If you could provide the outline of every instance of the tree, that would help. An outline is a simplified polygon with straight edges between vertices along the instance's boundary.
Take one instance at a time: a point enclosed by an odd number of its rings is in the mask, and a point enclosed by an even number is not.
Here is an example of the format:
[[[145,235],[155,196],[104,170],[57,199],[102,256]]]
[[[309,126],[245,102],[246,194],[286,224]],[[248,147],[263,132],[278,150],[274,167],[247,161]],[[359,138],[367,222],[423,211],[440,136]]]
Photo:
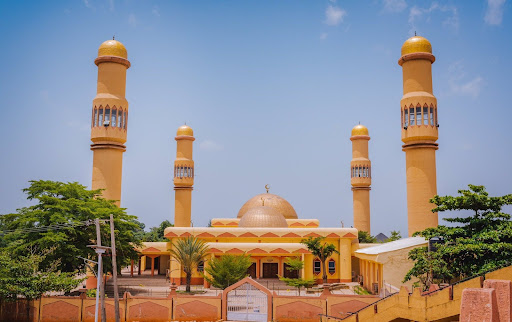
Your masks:
[[[212,285],[217,288],[224,289],[246,277],[248,268],[250,267],[252,263],[249,255],[241,254],[243,255],[235,255],[227,254],[209,261],[207,266],[205,266],[205,271],[211,276],[203,275],[206,280]]]
[[[168,241],[168,239],[164,236],[164,232],[165,228],[174,226],[170,221],[166,220],[165,220],[159,224],[161,225],[155,227],[151,227],[149,232],[144,232],[142,239],[143,242],[157,242]]]
[[[1,234],[9,254],[16,256],[29,256],[27,249],[36,249],[43,250],[52,248],[54,251],[46,255],[39,264],[42,270],[52,267],[54,263],[58,263],[56,269],[65,272],[73,272],[78,269],[84,268],[84,261],[77,256],[88,258],[97,258],[95,252],[87,246],[93,243],[96,239],[96,232],[92,221],[97,218],[108,219],[110,214],[114,215],[118,268],[128,264],[130,260],[137,258],[138,254],[135,247],[142,245],[136,235],[140,230],[140,224],[135,216],[127,215],[125,208],[118,208],[113,201],[101,198],[101,190],[87,190],[85,186],[75,182],[68,183],[40,180],[30,182],[30,187],[23,190],[27,195],[27,200],[36,201],[35,205],[18,209],[16,213],[0,216],[0,226],[3,230]],[[110,230],[108,224],[101,224],[102,245],[110,246]],[[105,255],[104,272],[111,271],[111,258]]]
[[[0,252],[0,302],[5,301],[14,301],[20,296],[28,300],[32,300],[40,298],[43,294],[53,291],[60,291],[69,292],[84,280],[75,278],[76,272],[72,272],[62,273],[56,270],[57,265],[41,270],[40,266],[47,256],[52,253],[54,249],[49,249],[42,252],[37,252],[32,249],[28,249],[28,255],[15,257],[5,251]],[[27,316],[30,317],[30,308],[27,304]]]
[[[193,270],[196,269],[199,263],[205,260],[208,251],[208,247],[204,241],[192,236],[190,236],[183,239],[178,239],[172,243],[172,247],[170,250],[170,256],[179,262],[186,276],[186,292],[190,292],[191,279]]]
[[[363,231],[358,231],[358,239],[360,243],[377,243],[377,239],[373,236],[368,233],[369,232]]]
[[[393,241],[400,240],[402,237],[400,233],[400,231],[391,231],[391,235],[388,239],[387,238],[385,242],[389,242]]]
[[[457,211],[469,211],[471,215],[464,217],[445,218],[444,220],[455,225],[450,227],[442,225],[414,233],[413,236],[422,236],[428,240],[434,237],[441,237],[443,241],[434,251],[428,252],[426,247],[412,250],[409,254],[409,258],[415,262],[413,267],[406,275],[404,281],[410,280],[412,276],[419,278],[427,290],[431,283],[438,281],[449,281],[468,277],[509,264],[512,257],[512,224],[509,214],[501,212],[503,206],[512,204],[512,194],[499,197],[490,197],[483,186],[469,185],[469,190],[458,190],[459,196],[435,196],[429,201],[436,205],[432,212]]]
[[[319,258],[321,262],[322,267],[323,281],[324,284],[327,283],[327,274],[325,262],[333,253],[339,254],[339,253],[334,244],[321,243],[324,241],[325,237],[315,237],[317,238],[308,237],[310,238],[301,240],[301,243],[307,246],[308,250],[312,253],[312,255]]]
[[[279,279],[287,284],[289,286],[298,288],[298,294],[300,297],[300,290],[303,286],[305,288],[312,287],[315,283],[314,279],[291,278],[287,278],[279,276]],[[304,262],[300,258],[296,257],[288,257],[285,262],[289,266],[285,268],[291,272],[299,272],[304,266]]]

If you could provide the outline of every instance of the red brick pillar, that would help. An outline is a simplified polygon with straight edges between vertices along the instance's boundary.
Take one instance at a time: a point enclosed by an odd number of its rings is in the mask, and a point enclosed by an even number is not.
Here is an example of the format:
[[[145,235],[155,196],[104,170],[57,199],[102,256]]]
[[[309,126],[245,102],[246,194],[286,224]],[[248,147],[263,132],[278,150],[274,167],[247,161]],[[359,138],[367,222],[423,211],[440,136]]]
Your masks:
[[[500,322],[498,310],[498,307],[495,290],[487,288],[482,289],[470,288],[465,288],[462,293],[460,316],[460,321],[475,322],[479,322],[483,321],[490,322]]]
[[[494,289],[496,293],[496,298],[498,306],[499,320],[502,321],[511,321],[512,315],[512,282],[509,280],[497,280],[489,279],[484,281],[484,288]]]

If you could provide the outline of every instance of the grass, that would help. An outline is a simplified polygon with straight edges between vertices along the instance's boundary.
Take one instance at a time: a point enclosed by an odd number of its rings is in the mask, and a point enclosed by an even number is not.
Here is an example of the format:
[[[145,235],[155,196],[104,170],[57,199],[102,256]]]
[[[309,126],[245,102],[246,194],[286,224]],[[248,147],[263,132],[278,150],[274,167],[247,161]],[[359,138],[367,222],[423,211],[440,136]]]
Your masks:
[[[371,293],[362,287],[360,286],[355,285],[357,286],[354,286],[353,291],[358,295],[371,295]]]

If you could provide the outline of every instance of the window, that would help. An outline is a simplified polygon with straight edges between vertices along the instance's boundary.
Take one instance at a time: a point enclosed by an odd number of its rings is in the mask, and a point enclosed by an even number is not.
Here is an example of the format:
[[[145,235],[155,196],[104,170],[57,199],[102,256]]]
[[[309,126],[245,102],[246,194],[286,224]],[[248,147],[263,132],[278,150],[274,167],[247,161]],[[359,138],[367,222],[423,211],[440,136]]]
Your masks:
[[[200,261],[197,266],[197,271],[199,272],[203,272],[204,270],[204,261]]]
[[[123,126],[123,127],[126,131],[127,123],[127,113],[125,110],[123,113],[123,123],[124,121]]]
[[[416,125],[421,125],[422,123],[422,117],[421,113],[422,109],[421,106],[417,106],[419,107],[416,107]]]
[[[413,107],[409,108],[409,120],[410,120],[409,122],[410,126],[414,126],[415,124],[415,112]]]
[[[104,118],[105,122],[109,122],[110,120],[110,108],[106,108],[105,111],[105,116]]]
[[[401,126],[404,127],[404,113],[402,109],[401,110]]]
[[[431,105],[430,110],[430,125],[432,125],[433,127],[434,123],[434,115],[433,108]]]
[[[408,114],[408,110],[409,109],[405,108],[404,113],[404,126],[407,127],[408,127],[409,121]]]
[[[332,259],[330,259],[328,263],[328,270],[329,274],[333,275],[336,271],[336,264],[334,260]]]
[[[428,108],[429,107],[425,106],[423,108],[423,125],[428,125],[429,120],[428,119]]]
[[[315,259],[313,262],[313,273],[316,274],[320,274],[321,270],[321,261],[319,259]]]
[[[93,126],[95,127],[98,126],[98,111],[96,107],[94,110],[93,122]]]
[[[117,122],[117,111],[116,107],[113,107],[112,110],[112,127],[116,127],[117,125],[116,120]]]
[[[98,126],[102,126],[103,124],[103,110],[101,107],[99,110],[99,113]]]
[[[434,125],[437,126],[438,124],[438,117],[437,108],[434,108],[434,122],[435,120]]]

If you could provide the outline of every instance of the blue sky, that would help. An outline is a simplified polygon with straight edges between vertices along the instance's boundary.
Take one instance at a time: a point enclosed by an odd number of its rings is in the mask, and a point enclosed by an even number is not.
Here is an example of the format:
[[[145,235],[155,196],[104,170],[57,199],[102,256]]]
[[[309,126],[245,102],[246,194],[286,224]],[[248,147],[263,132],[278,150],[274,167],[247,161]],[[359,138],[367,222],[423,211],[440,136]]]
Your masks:
[[[176,129],[186,121],[195,131],[196,180],[193,195],[193,223],[199,227],[215,217],[235,217],[242,204],[270,184],[271,191],[287,199],[294,206],[300,218],[319,218],[322,226],[352,225],[352,193],[350,189],[351,128],[359,122],[369,127],[373,182],[371,193],[372,233],[407,230],[405,156],[401,149],[400,131],[401,67],[397,64],[402,43],[415,32],[431,41],[436,61],[433,66],[434,93],[438,100],[440,130],[437,151],[438,194],[451,195],[469,183],[485,185],[492,196],[511,193],[512,171],[510,82],[512,49],[511,1],[499,0],[477,1],[414,1],[392,0],[354,1],[119,1],[4,1],[0,3],[0,27],[2,38],[0,85],[1,110],[0,143],[0,213],[7,213],[28,204],[21,190],[33,179],[77,181],[90,187],[93,155],[89,149],[91,104],[96,92],[97,67],[93,63],[99,44],[113,36],[126,45],[132,66],[127,73],[127,96],[130,106],[127,151],[124,155],[122,205],[149,227],[166,219],[173,220],[174,206],[172,167],[176,147],[174,137]]]

